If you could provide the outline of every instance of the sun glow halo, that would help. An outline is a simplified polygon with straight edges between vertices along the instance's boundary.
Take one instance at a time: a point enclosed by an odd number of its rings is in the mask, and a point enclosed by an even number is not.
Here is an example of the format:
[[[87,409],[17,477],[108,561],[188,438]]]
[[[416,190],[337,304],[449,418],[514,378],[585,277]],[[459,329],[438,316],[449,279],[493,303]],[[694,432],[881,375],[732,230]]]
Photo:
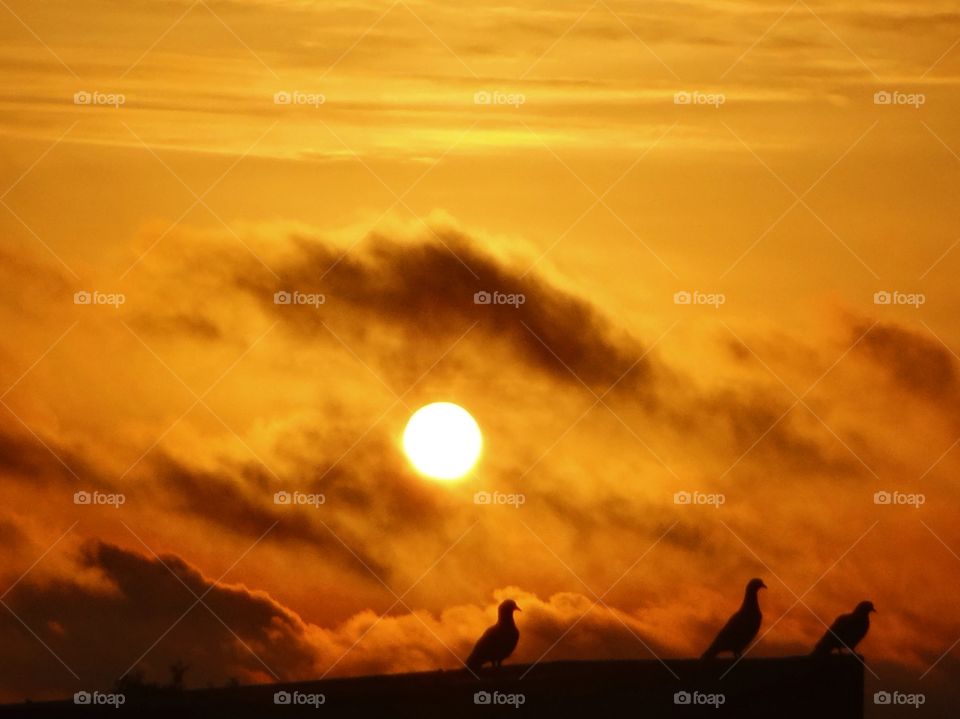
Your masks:
[[[470,413],[458,405],[448,402],[436,402],[422,407],[411,416],[403,435],[404,452],[417,471],[432,478],[444,480],[459,479],[468,473],[478,460],[482,447],[482,436],[478,425]]]

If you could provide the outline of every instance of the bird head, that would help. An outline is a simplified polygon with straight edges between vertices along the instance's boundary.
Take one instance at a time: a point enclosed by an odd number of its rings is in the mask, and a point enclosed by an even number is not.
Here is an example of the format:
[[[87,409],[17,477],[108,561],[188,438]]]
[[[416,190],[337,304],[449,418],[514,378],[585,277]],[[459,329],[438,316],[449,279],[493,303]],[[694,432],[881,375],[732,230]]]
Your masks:
[[[866,615],[872,612],[876,613],[873,603],[870,601],[861,601],[857,606],[855,610],[855,614]]]
[[[754,578],[749,581],[746,588],[748,593],[752,593],[756,594],[759,590],[767,588],[763,580],[758,578]]]
[[[513,613],[517,611],[522,611],[513,599],[507,599],[500,604],[498,608],[498,616],[502,618],[512,618]]]

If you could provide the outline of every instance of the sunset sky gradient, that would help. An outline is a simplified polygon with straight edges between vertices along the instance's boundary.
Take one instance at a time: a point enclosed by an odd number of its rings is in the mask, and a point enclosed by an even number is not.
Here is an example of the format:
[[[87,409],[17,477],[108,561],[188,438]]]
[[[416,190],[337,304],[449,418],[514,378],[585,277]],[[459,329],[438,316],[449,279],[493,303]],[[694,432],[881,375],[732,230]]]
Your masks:
[[[506,596],[523,607],[516,660],[698,656],[754,575],[765,578],[763,635],[751,656],[806,653],[834,617],[868,598],[879,609],[866,642],[868,690],[927,691],[928,705],[957,703],[960,456],[959,188],[960,14],[955,3],[921,0],[598,2],[398,2],[3,0],[0,4],[0,274],[0,497],[4,503],[0,699],[49,698],[109,685],[130,670],[160,682],[181,658],[189,686],[457,667]],[[473,474],[459,482],[433,482],[414,473],[399,443],[410,413],[432,401],[453,401],[470,410],[484,433],[484,453]],[[75,505],[79,490],[124,494],[121,508]],[[319,508],[274,504],[275,491],[323,493]],[[479,290],[524,294],[522,307],[473,304]],[[922,507],[875,505],[876,491],[923,494]],[[121,307],[73,304],[76,291],[124,294]],[[323,293],[322,306],[274,304],[275,291]],[[675,505],[678,491],[723,494],[722,507]],[[524,495],[522,507],[475,505],[480,491]],[[76,92],[124,95],[122,106],[74,104]],[[722,306],[675,304],[680,291],[723,295]],[[875,105],[876,92],[923,95],[923,104]],[[875,292],[923,296],[921,305],[875,304]],[[677,92],[724,96],[723,105],[675,103]],[[323,104],[276,104],[281,92],[324,96]],[[476,92],[523,101],[478,105]]]

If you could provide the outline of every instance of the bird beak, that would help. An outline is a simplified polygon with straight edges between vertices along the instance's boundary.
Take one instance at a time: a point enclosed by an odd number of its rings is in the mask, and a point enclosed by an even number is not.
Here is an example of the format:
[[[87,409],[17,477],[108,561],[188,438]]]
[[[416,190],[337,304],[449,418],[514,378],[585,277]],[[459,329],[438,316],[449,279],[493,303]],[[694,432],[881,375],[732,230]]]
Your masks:
[[[515,611],[519,611],[518,612],[522,611],[520,607],[516,606],[515,609]]]
[[[768,586],[763,583],[761,583],[760,588],[764,589],[768,588],[766,587]]]

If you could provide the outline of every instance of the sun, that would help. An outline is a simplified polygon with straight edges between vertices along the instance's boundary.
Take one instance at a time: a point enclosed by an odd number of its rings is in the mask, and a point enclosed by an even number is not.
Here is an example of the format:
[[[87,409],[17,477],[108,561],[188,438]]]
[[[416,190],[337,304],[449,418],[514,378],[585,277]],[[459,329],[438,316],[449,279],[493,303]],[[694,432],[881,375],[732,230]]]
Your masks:
[[[422,407],[413,414],[408,422],[403,435],[403,448],[409,460],[420,473],[435,479],[452,480],[460,478],[469,472],[479,458],[483,441],[479,426],[470,413],[458,405],[450,402],[435,402]]]

